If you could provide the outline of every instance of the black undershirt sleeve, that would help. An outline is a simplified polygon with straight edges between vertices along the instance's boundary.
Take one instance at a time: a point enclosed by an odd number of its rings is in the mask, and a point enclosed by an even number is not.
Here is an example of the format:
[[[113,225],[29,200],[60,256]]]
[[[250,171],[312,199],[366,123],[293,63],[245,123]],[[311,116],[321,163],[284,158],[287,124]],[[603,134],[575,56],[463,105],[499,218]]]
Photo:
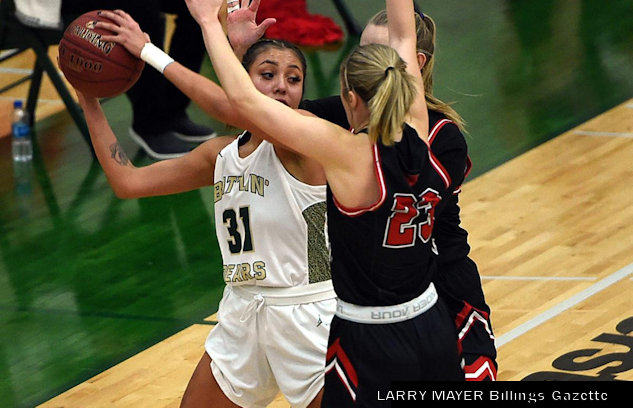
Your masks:
[[[339,96],[332,96],[313,100],[305,100],[300,104],[299,108],[306,110],[321,118],[336,124],[346,129],[350,128],[342,103]]]

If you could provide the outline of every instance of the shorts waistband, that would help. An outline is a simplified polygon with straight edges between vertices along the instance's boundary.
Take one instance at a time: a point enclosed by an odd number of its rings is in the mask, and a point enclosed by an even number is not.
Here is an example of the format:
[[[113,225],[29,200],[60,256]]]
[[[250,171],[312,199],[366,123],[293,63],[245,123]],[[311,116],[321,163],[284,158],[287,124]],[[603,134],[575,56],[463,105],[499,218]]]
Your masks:
[[[336,298],[331,279],[326,281],[306,285],[291,287],[270,287],[247,285],[249,286],[231,286],[232,291],[239,296],[249,301],[256,297],[261,297],[264,304],[269,305],[276,305],[283,306],[310,303]]]
[[[419,296],[407,302],[398,305],[382,306],[363,306],[347,303],[337,298],[337,308],[335,314],[340,318],[358,323],[375,324],[387,324],[400,322],[411,319],[424,313],[432,307],[437,302],[438,294],[432,282],[427,289]]]

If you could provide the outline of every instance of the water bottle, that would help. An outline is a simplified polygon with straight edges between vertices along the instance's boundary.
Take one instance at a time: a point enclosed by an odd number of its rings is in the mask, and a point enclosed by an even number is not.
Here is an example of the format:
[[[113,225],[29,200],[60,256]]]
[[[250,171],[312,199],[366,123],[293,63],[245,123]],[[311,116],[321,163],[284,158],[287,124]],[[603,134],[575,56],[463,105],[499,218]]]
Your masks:
[[[28,113],[24,109],[21,99],[14,102],[14,107],[12,125],[12,152],[13,160],[17,162],[26,162],[32,160],[32,150],[31,129],[29,123]]]
[[[15,189],[15,194],[18,212],[18,213],[21,218],[28,217],[32,214],[33,204],[33,187],[32,183],[33,177],[33,165],[32,161],[13,161],[13,166]]]

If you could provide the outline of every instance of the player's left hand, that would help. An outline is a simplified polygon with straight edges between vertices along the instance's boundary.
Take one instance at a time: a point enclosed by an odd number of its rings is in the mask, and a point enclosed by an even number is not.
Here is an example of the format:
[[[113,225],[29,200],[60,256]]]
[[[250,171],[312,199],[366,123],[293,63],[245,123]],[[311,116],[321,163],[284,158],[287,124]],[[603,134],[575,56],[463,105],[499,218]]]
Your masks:
[[[262,0],[253,0],[249,5],[247,0],[242,0],[241,7],[231,11],[231,5],[239,0],[233,0],[229,5],[227,20],[227,33],[230,43],[238,57],[241,58],[247,49],[261,38],[272,24],[276,23],[276,19],[272,18],[268,18],[258,25],[256,21],[256,17],[259,5]]]

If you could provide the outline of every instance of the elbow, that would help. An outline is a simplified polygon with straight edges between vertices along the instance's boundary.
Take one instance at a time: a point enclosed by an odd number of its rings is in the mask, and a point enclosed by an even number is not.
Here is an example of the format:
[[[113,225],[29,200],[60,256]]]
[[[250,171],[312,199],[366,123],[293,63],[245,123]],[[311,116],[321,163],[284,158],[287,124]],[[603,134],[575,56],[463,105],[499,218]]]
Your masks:
[[[110,185],[116,197],[120,199],[131,199],[138,198],[138,196],[128,184],[123,182],[116,182],[112,180],[109,180]]]
[[[116,197],[120,199],[130,199],[135,198],[129,191],[123,188],[116,187],[112,186],[112,189]]]
[[[113,189],[115,196],[119,199],[130,199],[137,198],[129,192],[125,190],[121,189]]]

